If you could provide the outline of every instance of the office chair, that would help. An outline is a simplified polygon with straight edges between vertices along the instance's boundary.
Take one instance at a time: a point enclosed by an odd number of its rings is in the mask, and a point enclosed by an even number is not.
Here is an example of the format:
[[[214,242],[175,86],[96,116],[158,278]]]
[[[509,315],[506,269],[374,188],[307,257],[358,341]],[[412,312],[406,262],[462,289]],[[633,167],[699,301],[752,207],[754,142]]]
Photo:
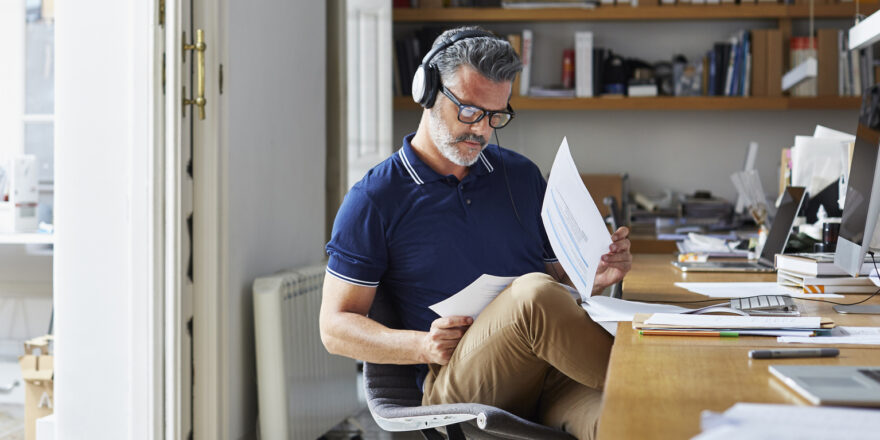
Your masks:
[[[364,362],[364,386],[369,409],[376,423],[383,429],[389,431],[420,431],[427,440],[439,440],[444,438],[436,429],[444,426],[448,440],[479,439],[545,439],[572,440],[572,436],[562,431],[526,420],[501,409],[487,405],[472,403],[448,404],[421,406],[422,392],[418,389],[416,379],[418,371],[414,365],[389,365]],[[383,294],[380,287],[368,316],[389,328],[401,328],[399,317],[388,296]]]
[[[618,207],[614,196],[608,196],[603,198],[603,204],[609,207],[610,215],[604,219],[611,227],[612,231],[615,231],[624,224],[621,211],[622,207]],[[622,298],[622,281],[621,281],[611,286],[609,296],[613,298]]]

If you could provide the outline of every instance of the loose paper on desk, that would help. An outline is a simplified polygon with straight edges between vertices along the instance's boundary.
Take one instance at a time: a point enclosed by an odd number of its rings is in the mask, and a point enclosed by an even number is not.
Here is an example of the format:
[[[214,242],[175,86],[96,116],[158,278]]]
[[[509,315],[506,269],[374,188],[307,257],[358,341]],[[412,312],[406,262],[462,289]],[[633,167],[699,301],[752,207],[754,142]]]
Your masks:
[[[680,313],[688,310],[687,308],[671,305],[663,304],[655,304],[623,300],[621,299],[604,296],[592,296],[582,302],[582,307],[586,310],[592,320],[601,326],[612,335],[616,336],[617,323],[623,321],[632,321],[636,313],[656,313],[660,312],[673,313]]]
[[[831,345],[843,344],[854,345],[880,345],[880,327],[867,327],[842,326],[833,328],[830,336],[812,337],[793,336],[779,337],[777,342],[784,343],[826,344]]]
[[[601,256],[609,251],[611,238],[603,219],[589,192],[583,183],[571,156],[566,137],[564,138],[558,151],[552,167],[544,199],[541,213],[546,232],[556,256],[584,300],[590,297],[594,280]]]
[[[659,313],[654,313],[649,319],[645,320],[644,325],[649,326],[685,328],[720,328],[733,329],[737,328],[748,329],[768,328],[777,329],[790,329],[795,328],[812,329],[821,328],[821,317],[803,317],[737,316],[715,315],[698,315]]]
[[[505,288],[518,277],[501,277],[484,274],[476,280],[456,294],[445,300],[428,307],[433,311],[442,317],[451,316],[469,316],[475,319],[480,312]]]
[[[701,417],[701,427],[704,432],[691,440],[745,439],[756,440],[811,440],[846,439],[850,440],[875,439],[880,428],[880,411],[865,409],[770,404],[738,403],[721,414],[705,410]]]
[[[821,294],[817,293],[805,293],[801,290],[782,286],[775,282],[676,282],[675,285],[689,291],[710,297],[721,298],[740,298],[761,295],[788,295],[795,298],[842,298],[842,295],[825,293]]]

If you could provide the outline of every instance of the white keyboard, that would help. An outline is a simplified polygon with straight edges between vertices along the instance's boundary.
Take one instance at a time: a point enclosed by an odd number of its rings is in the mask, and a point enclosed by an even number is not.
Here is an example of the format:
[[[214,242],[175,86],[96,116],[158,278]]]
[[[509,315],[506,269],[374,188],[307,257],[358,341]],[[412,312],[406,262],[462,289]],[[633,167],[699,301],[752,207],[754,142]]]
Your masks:
[[[766,315],[771,314],[775,315],[779,314],[784,315],[799,315],[799,312],[791,297],[783,295],[760,295],[749,297],[730,299],[730,308],[738,309],[753,315]]]

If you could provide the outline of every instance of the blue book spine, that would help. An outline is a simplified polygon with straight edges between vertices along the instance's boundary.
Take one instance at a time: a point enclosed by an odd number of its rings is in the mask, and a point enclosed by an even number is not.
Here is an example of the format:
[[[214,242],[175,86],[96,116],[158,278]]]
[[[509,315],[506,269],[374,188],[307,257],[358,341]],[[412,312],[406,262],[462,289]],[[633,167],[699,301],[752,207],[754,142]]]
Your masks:
[[[715,51],[711,50],[707,52],[708,60],[708,66],[709,70],[708,81],[708,85],[707,92],[708,96],[716,96],[716,87],[715,89],[717,71],[716,73],[716,66]]]
[[[741,46],[742,48],[741,40],[737,39],[733,49],[733,59],[731,73],[732,76],[728,93],[729,96],[737,96],[737,92],[739,88],[739,82],[740,78],[739,73],[739,68],[741,64]]]
[[[740,95],[743,96],[747,96],[746,84],[749,84],[750,79],[749,77],[750,73],[749,64],[747,61],[751,51],[750,44],[750,32],[744,30],[743,37],[743,60],[742,77]]]

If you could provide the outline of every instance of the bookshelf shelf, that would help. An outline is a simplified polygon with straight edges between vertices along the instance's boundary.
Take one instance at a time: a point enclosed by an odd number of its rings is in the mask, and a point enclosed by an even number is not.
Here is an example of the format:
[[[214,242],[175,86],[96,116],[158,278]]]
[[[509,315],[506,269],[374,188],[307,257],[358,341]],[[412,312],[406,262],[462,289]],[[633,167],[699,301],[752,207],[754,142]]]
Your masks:
[[[633,20],[695,20],[718,19],[772,19],[809,18],[809,5],[757,4],[725,4],[692,6],[679,5],[669,6],[646,6],[630,7],[626,6],[600,7],[593,9],[567,8],[533,9],[475,8],[419,8],[411,9],[403,8],[393,9],[392,17],[395,23],[456,22],[583,21],[614,20],[622,21]],[[816,18],[846,18],[855,17],[855,2],[843,4],[827,4],[815,5],[814,14]],[[870,14],[879,9],[877,4],[860,4],[860,14]]]
[[[801,98],[779,97],[702,97],[655,97],[633,98],[555,98],[513,97],[510,102],[514,109],[519,110],[648,110],[758,110],[857,109],[861,102],[859,97],[817,97]],[[395,110],[414,111],[421,108],[407,96],[394,97],[393,105]]]

